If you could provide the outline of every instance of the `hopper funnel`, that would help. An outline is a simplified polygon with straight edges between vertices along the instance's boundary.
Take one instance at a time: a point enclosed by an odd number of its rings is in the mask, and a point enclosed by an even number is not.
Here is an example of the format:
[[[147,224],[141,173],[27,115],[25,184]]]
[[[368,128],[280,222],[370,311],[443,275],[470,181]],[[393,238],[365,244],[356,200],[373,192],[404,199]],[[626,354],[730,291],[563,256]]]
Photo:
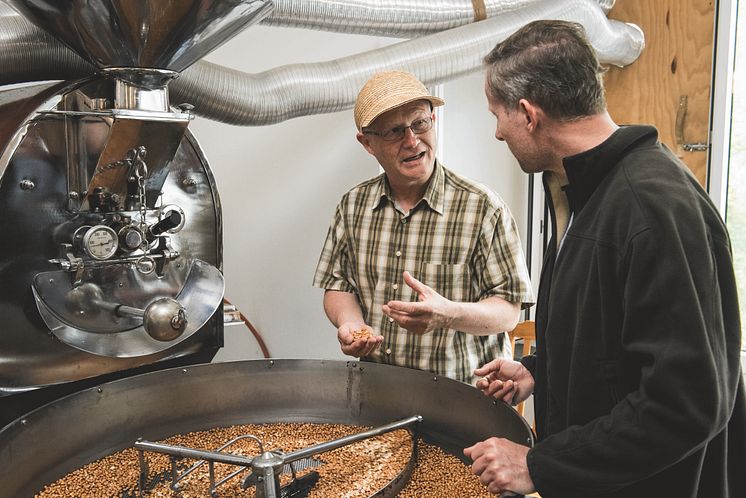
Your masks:
[[[98,68],[148,68],[180,72],[234,36],[244,28],[259,22],[273,10],[272,0],[16,0],[6,0],[24,17],[59,40]]]

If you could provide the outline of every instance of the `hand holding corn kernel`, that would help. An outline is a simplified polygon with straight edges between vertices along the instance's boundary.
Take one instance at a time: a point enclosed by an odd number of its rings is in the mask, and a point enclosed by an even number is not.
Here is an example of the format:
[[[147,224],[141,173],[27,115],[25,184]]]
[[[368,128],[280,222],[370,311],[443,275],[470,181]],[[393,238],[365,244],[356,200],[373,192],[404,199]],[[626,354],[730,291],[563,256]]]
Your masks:
[[[338,339],[343,353],[351,356],[360,357],[368,356],[372,352],[379,347],[383,340],[383,336],[375,335],[373,329],[364,323],[358,322],[346,322],[341,325],[338,330]]]

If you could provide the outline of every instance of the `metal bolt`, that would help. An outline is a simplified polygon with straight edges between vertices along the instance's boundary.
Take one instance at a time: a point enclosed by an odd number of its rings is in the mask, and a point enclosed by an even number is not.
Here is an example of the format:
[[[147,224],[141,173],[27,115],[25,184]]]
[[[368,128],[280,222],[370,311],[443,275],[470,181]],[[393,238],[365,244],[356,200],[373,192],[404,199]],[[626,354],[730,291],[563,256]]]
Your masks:
[[[102,393],[103,391],[102,387],[98,387],[97,390],[98,393]]]
[[[183,187],[195,187],[197,184],[197,180],[192,177],[187,177],[182,180],[182,183]]]
[[[35,187],[35,183],[29,179],[25,179],[20,182],[20,188],[23,190],[33,190]]]
[[[187,373],[187,369],[182,369],[182,373],[185,374]]]

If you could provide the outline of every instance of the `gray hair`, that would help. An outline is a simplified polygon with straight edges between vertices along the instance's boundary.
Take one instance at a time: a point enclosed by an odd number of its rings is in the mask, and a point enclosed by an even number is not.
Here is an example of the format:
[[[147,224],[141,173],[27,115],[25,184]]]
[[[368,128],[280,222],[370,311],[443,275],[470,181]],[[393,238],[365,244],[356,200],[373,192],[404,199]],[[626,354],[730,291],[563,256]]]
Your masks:
[[[539,20],[525,25],[502,42],[498,43],[484,59],[487,69],[487,90],[492,98],[511,109],[516,107],[520,99],[525,99],[537,105],[551,118],[566,121],[598,114],[606,109],[603,85],[603,70],[581,24],[554,20]]]

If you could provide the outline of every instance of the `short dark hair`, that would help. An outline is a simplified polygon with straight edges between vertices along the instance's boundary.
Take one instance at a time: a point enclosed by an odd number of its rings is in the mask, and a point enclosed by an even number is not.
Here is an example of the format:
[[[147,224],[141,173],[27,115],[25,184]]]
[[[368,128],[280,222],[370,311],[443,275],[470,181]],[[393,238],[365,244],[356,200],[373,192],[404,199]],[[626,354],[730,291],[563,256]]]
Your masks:
[[[529,23],[495,46],[483,60],[486,65],[487,87],[490,96],[510,109],[516,107],[520,99],[525,99],[537,105],[551,118],[561,120],[571,120],[600,113],[606,109],[603,82],[604,69],[600,64],[593,48],[586,37],[584,28],[580,24],[555,20],[540,20]]]

